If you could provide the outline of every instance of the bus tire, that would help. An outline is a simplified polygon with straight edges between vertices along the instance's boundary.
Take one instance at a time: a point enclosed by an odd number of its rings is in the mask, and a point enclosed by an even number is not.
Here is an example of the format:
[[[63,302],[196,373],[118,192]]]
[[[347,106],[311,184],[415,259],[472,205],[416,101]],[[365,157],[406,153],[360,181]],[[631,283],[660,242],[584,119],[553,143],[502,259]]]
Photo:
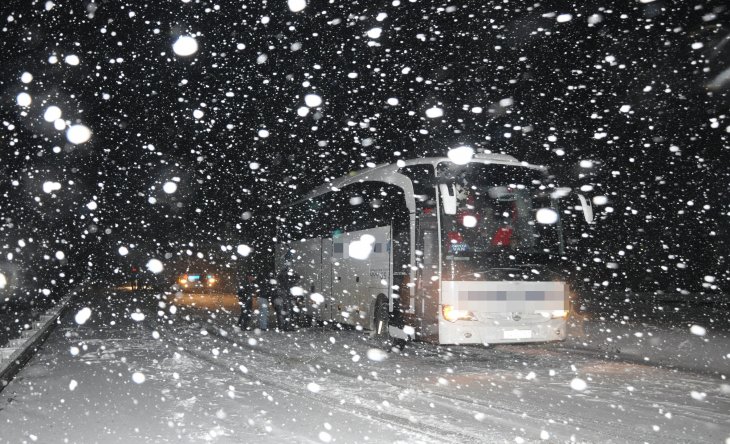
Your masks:
[[[307,328],[313,328],[318,326],[318,324],[314,316],[308,314],[304,316],[304,326]]]
[[[386,297],[381,294],[376,299],[373,311],[373,327],[371,333],[371,337],[378,340],[382,340],[388,343],[389,337],[389,320],[388,301]]]
[[[391,351],[397,351],[399,352],[404,350],[408,341],[404,339],[400,338],[392,338],[391,342],[392,346]]]

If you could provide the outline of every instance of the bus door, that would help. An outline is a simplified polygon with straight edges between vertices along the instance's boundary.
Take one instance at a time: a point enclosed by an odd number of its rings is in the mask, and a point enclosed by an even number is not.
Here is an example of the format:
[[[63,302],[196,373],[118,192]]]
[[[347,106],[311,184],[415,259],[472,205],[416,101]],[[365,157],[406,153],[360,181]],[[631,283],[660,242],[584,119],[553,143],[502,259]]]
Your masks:
[[[419,217],[417,237],[417,244],[421,253],[417,260],[419,275],[416,280],[415,297],[414,303],[417,319],[418,317],[422,338],[425,339],[438,335],[439,286],[439,252],[438,223],[435,211],[422,213]]]
[[[313,238],[297,244],[297,259],[294,263],[296,272],[302,278],[298,285],[301,286],[305,293],[304,305],[311,310],[310,294],[318,292],[321,286],[321,268],[322,252],[321,254],[322,243],[321,239]]]
[[[368,326],[374,314],[372,309],[376,307],[374,303],[380,295],[390,296],[392,283],[393,265],[392,257],[394,245],[391,226],[380,226],[361,232],[363,236],[372,236],[372,241],[367,259],[358,261],[362,276],[360,282],[358,303],[360,320],[361,324]]]
[[[346,310],[347,306],[347,292],[349,281],[348,279],[349,275],[347,260],[347,240],[342,234],[332,239],[332,256],[330,263],[332,268],[331,301],[330,307],[331,311],[331,319],[337,322],[343,322],[342,312]]]
[[[328,320],[332,319],[333,294],[332,290],[333,268],[333,243],[331,238],[323,238],[321,241],[321,256],[320,287],[314,290],[323,296],[324,301],[320,304],[318,314],[318,319],[324,320]]]

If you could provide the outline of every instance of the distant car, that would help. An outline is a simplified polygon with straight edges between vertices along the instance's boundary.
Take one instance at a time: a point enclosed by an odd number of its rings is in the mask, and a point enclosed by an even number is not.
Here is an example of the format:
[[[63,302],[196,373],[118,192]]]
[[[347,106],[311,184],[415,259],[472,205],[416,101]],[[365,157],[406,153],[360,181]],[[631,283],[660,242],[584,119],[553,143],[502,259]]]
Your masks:
[[[204,273],[188,273],[179,276],[176,284],[180,290],[189,292],[206,291],[216,288],[219,283],[219,279],[214,274]]]

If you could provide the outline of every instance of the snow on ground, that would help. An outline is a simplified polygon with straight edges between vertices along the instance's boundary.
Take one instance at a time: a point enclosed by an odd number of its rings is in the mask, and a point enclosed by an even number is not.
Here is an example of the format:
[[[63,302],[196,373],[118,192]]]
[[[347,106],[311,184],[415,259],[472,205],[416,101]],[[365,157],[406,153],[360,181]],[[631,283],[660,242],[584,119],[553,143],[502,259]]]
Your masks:
[[[730,332],[721,330],[715,331],[707,331],[702,327],[695,325],[691,328],[680,324],[659,327],[654,325],[613,320],[592,319],[588,317],[571,318],[568,330],[569,338],[560,346],[577,350],[598,352],[607,357],[712,374],[730,376]]]
[[[37,355],[4,391],[0,408],[0,442],[274,442],[570,442],[723,442],[730,437],[730,388],[722,377],[605,359],[598,353],[587,353],[556,345],[501,346],[493,348],[413,344],[401,354],[379,352],[378,344],[359,332],[314,328],[296,332],[242,332],[233,326],[237,311],[231,295],[187,296],[179,300],[111,291],[88,294],[74,305]],[[86,306],[92,315],[80,326],[74,316]]]

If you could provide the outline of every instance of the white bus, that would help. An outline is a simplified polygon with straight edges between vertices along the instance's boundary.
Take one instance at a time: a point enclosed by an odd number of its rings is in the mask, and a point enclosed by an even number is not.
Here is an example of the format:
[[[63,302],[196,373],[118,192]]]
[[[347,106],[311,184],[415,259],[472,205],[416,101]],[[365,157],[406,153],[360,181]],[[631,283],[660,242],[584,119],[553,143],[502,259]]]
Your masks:
[[[579,196],[582,206],[559,207],[571,190],[559,187],[544,167],[523,163],[508,155],[476,154],[467,165],[457,165],[447,158],[423,158],[382,165],[332,180],[284,208],[278,219],[276,261],[277,271],[287,270],[301,277],[293,291],[305,295],[308,315],[321,322],[345,324],[396,340],[423,340],[443,344],[481,344],[554,341],[566,338],[566,320],[569,310],[569,293],[564,277],[552,270],[565,261],[561,215],[574,215],[581,207],[586,221],[592,222],[592,209],[583,196]]]

